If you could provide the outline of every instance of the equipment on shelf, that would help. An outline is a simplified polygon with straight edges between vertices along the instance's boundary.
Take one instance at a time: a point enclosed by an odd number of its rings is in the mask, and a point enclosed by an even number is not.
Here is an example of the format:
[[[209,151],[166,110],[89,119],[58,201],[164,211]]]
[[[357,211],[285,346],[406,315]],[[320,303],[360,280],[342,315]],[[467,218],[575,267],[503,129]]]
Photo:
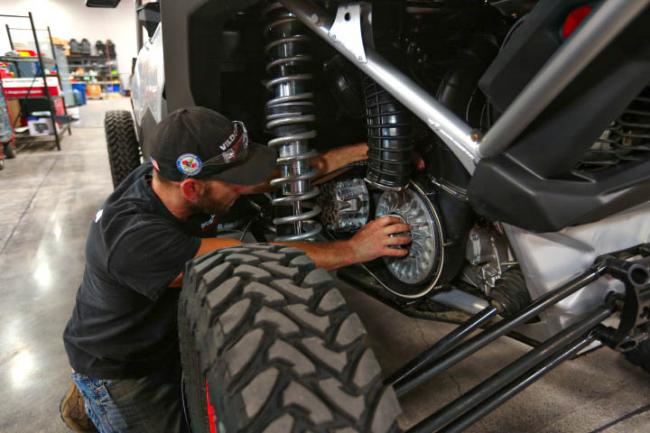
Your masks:
[[[0,56],[0,79],[5,90],[4,94],[8,102],[16,105],[18,113],[10,113],[14,117],[10,119],[11,128],[15,129],[19,119],[24,123],[31,121],[30,130],[35,134],[28,136],[16,135],[16,141],[27,138],[31,141],[44,136],[49,140],[53,136],[57,150],[61,150],[61,133],[67,130],[71,136],[71,131],[66,108],[61,90],[63,86],[59,72],[56,57],[56,52],[49,27],[45,29],[36,29],[31,12],[24,16],[0,14],[2,18],[29,19],[32,40],[35,50],[16,49],[11,30],[17,30],[6,24],[7,34],[11,51],[8,55]],[[52,56],[48,57],[42,51],[37,31],[47,32],[49,47]],[[40,116],[33,116],[33,112],[41,112]]]

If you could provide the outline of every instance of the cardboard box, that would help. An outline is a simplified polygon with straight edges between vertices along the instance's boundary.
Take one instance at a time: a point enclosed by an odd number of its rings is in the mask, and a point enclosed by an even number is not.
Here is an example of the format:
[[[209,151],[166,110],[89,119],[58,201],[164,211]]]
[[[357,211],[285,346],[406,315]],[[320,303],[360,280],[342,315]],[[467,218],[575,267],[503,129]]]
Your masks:
[[[28,126],[30,135],[35,136],[39,136],[52,135],[53,131],[52,120],[49,118],[38,118],[28,120]]]

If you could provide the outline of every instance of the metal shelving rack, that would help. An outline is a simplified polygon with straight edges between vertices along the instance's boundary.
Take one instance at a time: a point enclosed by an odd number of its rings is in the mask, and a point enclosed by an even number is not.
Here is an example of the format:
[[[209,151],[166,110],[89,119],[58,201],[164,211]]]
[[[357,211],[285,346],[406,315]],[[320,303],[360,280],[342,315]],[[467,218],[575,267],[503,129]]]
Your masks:
[[[52,75],[46,74],[45,66],[48,65],[58,66],[56,59],[56,54],[49,26],[45,29],[36,29],[34,23],[32,13],[28,11],[28,15],[14,15],[0,14],[0,17],[9,18],[29,19],[30,28],[24,29],[12,28],[6,25],[7,36],[12,50],[15,49],[14,42],[11,34],[11,30],[22,30],[31,31],[37,54],[37,58],[23,57],[10,57],[4,56],[0,57],[0,61],[7,62],[38,62],[40,67],[40,78],[42,78],[44,87],[44,96],[30,96],[28,91],[28,95],[17,99],[46,99],[51,118],[53,134],[57,150],[61,150],[61,133],[68,132],[71,136],[71,128],[69,122],[63,122],[60,132],[57,128],[57,120],[55,104],[55,100],[59,98],[63,99],[63,107],[65,118],[68,119],[67,109],[64,101],[63,88],[60,73],[58,70],[56,75],[61,91],[61,95],[52,95],[47,84],[47,77]],[[49,41],[52,53],[52,58],[48,58],[43,55],[38,38],[37,31],[47,31]],[[21,69],[16,66],[18,72]],[[31,140],[35,137],[29,137]]]

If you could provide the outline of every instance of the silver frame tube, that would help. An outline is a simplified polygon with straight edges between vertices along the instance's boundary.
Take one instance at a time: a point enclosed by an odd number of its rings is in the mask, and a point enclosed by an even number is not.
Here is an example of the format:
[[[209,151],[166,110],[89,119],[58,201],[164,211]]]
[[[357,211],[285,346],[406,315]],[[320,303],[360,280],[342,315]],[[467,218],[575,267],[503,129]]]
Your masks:
[[[637,16],[650,4],[650,0],[607,0],[541,69],[483,138],[466,123],[438,101],[411,79],[388,62],[375,51],[372,39],[372,18],[370,5],[365,2],[357,2],[339,6],[336,17],[331,17],[327,11],[310,0],[279,0],[283,5],[290,10],[308,27],[356,65],[428,125],[446,144],[471,175],[480,159],[501,154],[609,43]]]
[[[359,3],[341,6],[335,20],[321,7],[308,0],[279,0],[283,5],[290,10],[313,31],[344,55],[364,72],[390,93],[401,103],[427,124],[447,145],[469,172],[473,174],[478,158],[478,137],[469,125],[440,103],[425,90],[374,51],[371,35],[371,14],[367,4]],[[361,14],[351,14],[349,24],[342,23],[339,19],[347,14],[345,7],[361,6]],[[347,39],[354,40],[354,44],[347,44],[331,30],[335,24],[344,31]],[[358,33],[354,34],[353,19],[359,20],[356,24]]]
[[[479,147],[480,158],[496,156],[506,150],[510,145],[574,79],[617,35],[650,4],[650,0],[607,0],[585,23],[549,60],[511,104],[483,138]]]

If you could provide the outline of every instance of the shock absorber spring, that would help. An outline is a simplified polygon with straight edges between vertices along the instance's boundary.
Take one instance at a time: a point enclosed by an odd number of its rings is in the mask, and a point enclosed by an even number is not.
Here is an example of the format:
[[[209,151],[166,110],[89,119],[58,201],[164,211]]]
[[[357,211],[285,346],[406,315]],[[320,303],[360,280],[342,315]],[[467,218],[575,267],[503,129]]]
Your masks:
[[[282,196],[274,199],[272,204],[285,208],[279,210],[281,214],[272,221],[278,230],[277,240],[300,240],[315,237],[321,230],[321,225],[313,219],[320,213],[321,209],[311,201],[319,194],[319,189],[311,184],[311,180],[318,175],[318,171],[310,167],[310,161],[317,153],[310,147],[309,140],[317,137],[313,124],[315,120],[313,94],[310,90],[310,83],[313,79],[310,69],[312,59],[308,50],[309,37],[304,34],[306,29],[299,19],[279,3],[274,1],[265,10],[267,43],[265,50],[270,59],[265,71],[272,77],[266,84],[267,89],[273,93],[266,105],[266,127],[276,137],[267,142],[269,146],[276,147],[279,155],[277,162],[281,173],[280,177],[272,180],[270,185],[281,187]],[[291,207],[291,212],[286,211],[286,207]]]

